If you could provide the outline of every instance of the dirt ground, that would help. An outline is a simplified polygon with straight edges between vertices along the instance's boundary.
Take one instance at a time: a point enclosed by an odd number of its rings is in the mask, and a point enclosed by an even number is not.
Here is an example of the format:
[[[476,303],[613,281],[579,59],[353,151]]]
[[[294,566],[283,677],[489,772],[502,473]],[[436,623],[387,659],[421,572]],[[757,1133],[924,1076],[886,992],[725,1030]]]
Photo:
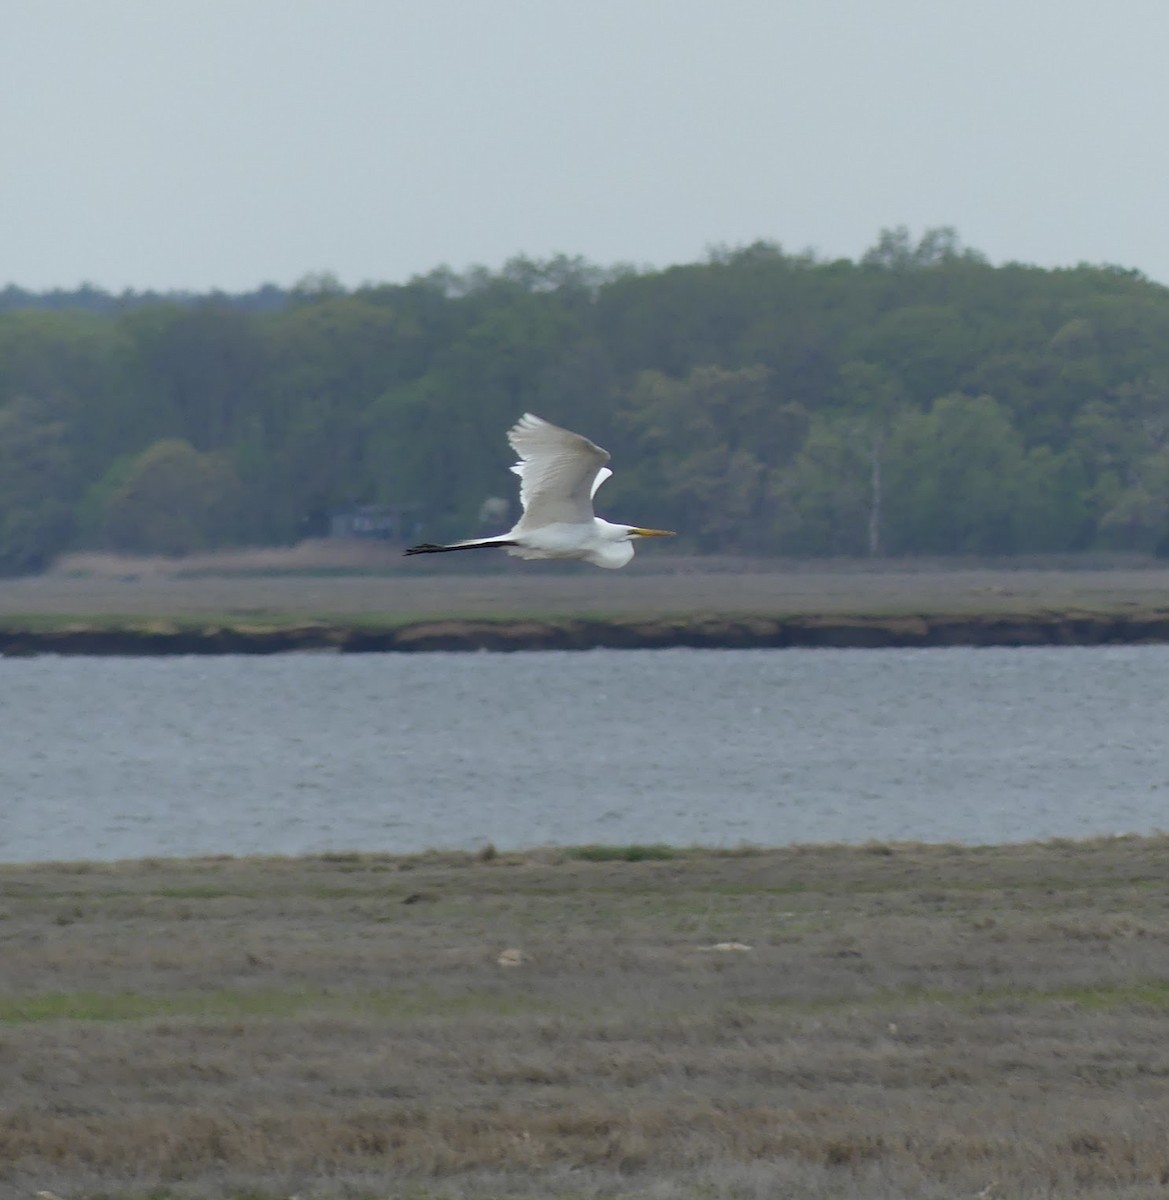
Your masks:
[[[0,1196],[175,1197],[651,1198],[896,1197],[1164,1197],[1169,1182],[1169,837],[984,848],[877,845],[715,853],[650,847],[394,858],[354,854],[291,860],[228,859],[0,867]]]
[[[367,618],[394,623],[440,618],[591,617],[730,615],[867,615],[1080,612],[1105,613],[1169,610],[1169,565],[1151,560],[1085,559],[986,564],[892,561],[786,562],[760,559],[671,556],[646,549],[627,569],[615,572],[580,566],[522,562],[504,557],[462,565],[441,556],[434,560],[404,559],[395,548],[315,541],[293,548],[234,552],[178,560],[121,558],[84,553],[67,557],[46,575],[0,581],[0,621],[17,617],[185,616],[254,621],[313,618]]]

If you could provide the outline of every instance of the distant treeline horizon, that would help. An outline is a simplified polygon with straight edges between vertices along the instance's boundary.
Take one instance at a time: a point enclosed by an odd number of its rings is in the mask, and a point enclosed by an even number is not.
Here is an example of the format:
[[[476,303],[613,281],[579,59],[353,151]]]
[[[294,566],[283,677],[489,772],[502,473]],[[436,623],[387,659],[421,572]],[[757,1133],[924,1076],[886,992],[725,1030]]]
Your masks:
[[[174,554],[239,545],[284,544],[327,531],[330,515],[355,505],[378,505],[392,532],[434,540],[473,531],[516,510],[504,431],[526,409],[585,433],[613,451],[615,476],[600,498],[607,516],[678,529],[688,549],[763,555],[1008,555],[1113,550],[1169,554],[1169,289],[1121,267],[992,265],[945,228],[914,238],[901,228],[886,231],[860,260],[823,260],[766,242],[711,252],[703,261],[657,270],[594,266],[578,258],[514,259],[497,271],[439,269],[405,283],[344,288],[327,274],[238,294],[108,293],[93,287],[37,293],[10,286],[0,291],[0,572],[34,572],[68,549]]]

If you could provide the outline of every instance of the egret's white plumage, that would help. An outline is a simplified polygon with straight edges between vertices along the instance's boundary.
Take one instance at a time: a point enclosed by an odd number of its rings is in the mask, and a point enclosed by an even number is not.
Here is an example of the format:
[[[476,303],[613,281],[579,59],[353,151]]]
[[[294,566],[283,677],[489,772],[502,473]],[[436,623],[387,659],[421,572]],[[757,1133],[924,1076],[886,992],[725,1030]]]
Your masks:
[[[511,469],[520,477],[520,498],[524,513],[510,531],[492,538],[470,539],[447,545],[424,544],[406,549],[408,555],[496,547],[506,548],[509,554],[528,559],[578,559],[606,568],[620,568],[632,560],[634,538],[673,536],[669,531],[614,524],[593,516],[593,498],[601,485],[613,473],[606,465],[610,454],[586,438],[526,412],[506,435],[519,460]]]

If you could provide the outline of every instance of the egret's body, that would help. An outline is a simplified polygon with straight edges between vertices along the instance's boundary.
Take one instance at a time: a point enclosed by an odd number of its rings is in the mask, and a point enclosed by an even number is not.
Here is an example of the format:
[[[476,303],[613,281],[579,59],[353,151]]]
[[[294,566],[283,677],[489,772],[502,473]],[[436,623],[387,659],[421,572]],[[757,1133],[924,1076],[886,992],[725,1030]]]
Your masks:
[[[521,518],[509,532],[494,537],[461,541],[447,545],[424,544],[406,549],[407,555],[499,547],[520,558],[583,560],[612,570],[624,566],[634,557],[634,538],[673,536],[667,531],[610,523],[593,515],[593,499],[599,486],[613,474],[606,464],[611,456],[587,438],[551,424],[529,413],[524,415],[508,433],[508,441],[520,459],[511,469],[520,477]]]

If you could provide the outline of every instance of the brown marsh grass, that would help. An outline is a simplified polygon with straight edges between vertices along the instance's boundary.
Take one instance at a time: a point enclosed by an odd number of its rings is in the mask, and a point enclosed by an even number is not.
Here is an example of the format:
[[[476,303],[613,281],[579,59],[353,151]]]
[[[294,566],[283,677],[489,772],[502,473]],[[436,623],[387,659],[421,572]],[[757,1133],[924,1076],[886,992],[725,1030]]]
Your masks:
[[[605,1197],[1162,1197],[1169,1186],[1169,837],[984,848],[877,845],[715,853],[660,848],[502,853],[133,862],[0,867],[0,1195],[80,1197]],[[522,950],[519,966],[499,964],[506,948]]]
[[[402,558],[397,548],[311,541],[292,548],[227,552],[184,559],[131,559],[92,553],[67,556],[48,575],[0,581],[0,623],[15,618],[212,618],[251,624],[343,618],[395,623],[438,618],[733,616],[970,614],[1118,613],[1169,609],[1169,566],[1150,560],[1039,560],[1002,564],[908,560],[802,562],[725,557],[691,557],[644,553],[622,572],[500,558],[472,572],[457,563]]]

